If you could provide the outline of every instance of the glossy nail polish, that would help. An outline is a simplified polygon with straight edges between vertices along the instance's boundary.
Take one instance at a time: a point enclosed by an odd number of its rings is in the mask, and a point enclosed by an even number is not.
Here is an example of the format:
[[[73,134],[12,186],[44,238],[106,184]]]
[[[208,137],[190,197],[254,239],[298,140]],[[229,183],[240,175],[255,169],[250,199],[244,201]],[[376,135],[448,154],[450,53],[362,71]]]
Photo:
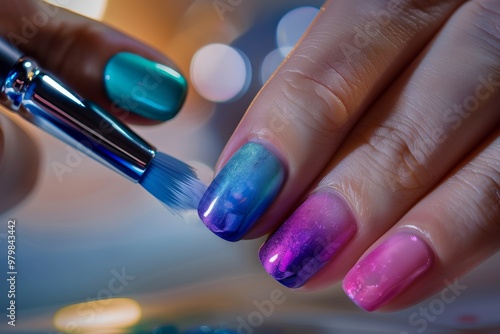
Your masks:
[[[306,200],[286,221],[264,244],[259,251],[259,258],[266,271],[276,280],[287,287],[294,288],[301,287],[343,248],[356,232],[356,225],[352,214],[346,202],[339,194],[328,191],[322,191],[310,195]]]
[[[433,253],[427,244],[421,239],[415,235],[408,233],[399,233],[392,236],[380,245],[359,262],[351,270],[346,276],[343,283],[344,292],[359,306],[368,311],[372,311],[377,309],[384,305],[398,295],[431,267],[433,260]]]
[[[231,158],[217,175],[202,198],[198,210],[200,218],[209,229],[221,238],[230,241],[236,241],[242,238],[265,211],[278,194],[285,180],[285,170],[280,160],[269,150],[261,144],[250,142],[241,147]]]
[[[105,68],[104,75],[104,81],[107,94],[111,101],[119,107],[149,119],[164,121],[173,118],[181,108],[187,93],[187,82],[183,76],[175,70],[165,65],[154,62],[132,53],[123,52],[117,54],[110,59]]]

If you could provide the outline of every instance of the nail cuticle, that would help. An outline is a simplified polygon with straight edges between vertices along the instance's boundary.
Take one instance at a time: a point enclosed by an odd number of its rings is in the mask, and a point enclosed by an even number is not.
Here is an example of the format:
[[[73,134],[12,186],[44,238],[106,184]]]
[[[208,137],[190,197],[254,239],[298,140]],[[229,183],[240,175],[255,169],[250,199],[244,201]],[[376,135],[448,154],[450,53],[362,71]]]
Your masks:
[[[270,152],[280,163],[284,176],[285,180],[287,180],[289,175],[289,169],[288,160],[284,153],[284,151],[279,148],[278,145],[273,144],[265,139],[258,137],[250,137],[242,146],[248,143],[252,143],[257,144],[262,146]]]

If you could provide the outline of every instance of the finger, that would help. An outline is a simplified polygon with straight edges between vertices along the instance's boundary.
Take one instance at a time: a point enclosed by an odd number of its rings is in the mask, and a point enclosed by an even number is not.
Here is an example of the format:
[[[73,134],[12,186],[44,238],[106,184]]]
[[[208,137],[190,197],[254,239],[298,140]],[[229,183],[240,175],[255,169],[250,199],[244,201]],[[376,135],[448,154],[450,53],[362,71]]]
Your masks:
[[[268,208],[259,224],[248,237],[255,237],[270,231],[284,216],[326,164],[349,130],[371,102],[428,41],[461,1],[420,2],[378,1],[365,1],[363,5],[356,1],[328,1],[300,43],[258,95],[227,145],[219,161],[219,166],[226,165],[217,176],[200,203],[199,212],[201,219],[214,233],[228,240],[240,240]]]
[[[24,200],[33,189],[36,184],[38,174],[39,158],[38,150],[34,141],[24,130],[11,120],[0,112],[0,213],[4,213],[8,210],[10,210]]]
[[[347,275],[343,284],[344,289],[350,298],[361,307],[370,311],[382,307],[393,310],[411,305],[451,284],[450,291],[443,290],[442,296],[444,302],[449,302],[461,293],[460,286],[456,284],[456,280],[500,249],[500,131],[496,130],[488,140],[435,190],[421,201],[375,244]]]
[[[341,278],[372,243],[395,224],[401,217],[436,185],[484,136],[499,124],[500,72],[498,38],[488,30],[499,19],[496,13],[483,5],[488,1],[468,3],[458,10],[431,44],[398,79],[355,127],[325,171],[326,175],[305,202],[274,234],[261,249],[260,258],[268,272],[285,285],[296,288],[308,282],[308,289],[332,284]]]
[[[66,10],[48,4],[42,1],[22,0],[18,1],[0,0],[2,8],[0,34],[27,54],[35,59],[47,70],[52,72],[83,96],[94,101],[119,115],[123,119],[134,121],[148,120],[165,121],[175,116],[180,109],[186,97],[187,87],[186,81],[167,58],[157,51],[99,22],[88,19]],[[130,117],[126,111],[130,111],[141,117]]]

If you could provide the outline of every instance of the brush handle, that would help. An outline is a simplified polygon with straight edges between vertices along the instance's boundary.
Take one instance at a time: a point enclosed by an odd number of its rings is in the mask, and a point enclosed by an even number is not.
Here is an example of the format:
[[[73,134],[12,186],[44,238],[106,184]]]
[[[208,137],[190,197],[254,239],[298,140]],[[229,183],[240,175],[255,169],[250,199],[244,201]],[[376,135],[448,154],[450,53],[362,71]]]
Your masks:
[[[16,49],[12,47],[4,40],[0,38],[0,82],[4,82],[7,76],[18,61],[23,55]]]
[[[10,62],[18,53],[9,49],[5,41],[0,39],[0,75],[4,104],[27,120],[49,133],[80,150],[135,182],[139,181],[155,154],[155,148],[144,140],[118,119],[89,101],[83,99],[67,88],[50,74],[43,72],[33,60],[24,57],[17,60],[6,74],[4,72]]]

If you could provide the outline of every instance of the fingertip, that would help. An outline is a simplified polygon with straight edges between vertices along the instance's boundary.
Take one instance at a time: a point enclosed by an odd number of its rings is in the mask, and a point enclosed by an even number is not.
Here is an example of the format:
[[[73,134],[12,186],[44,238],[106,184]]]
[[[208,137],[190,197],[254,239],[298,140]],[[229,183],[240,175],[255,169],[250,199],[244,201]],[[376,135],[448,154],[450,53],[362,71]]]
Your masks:
[[[198,210],[199,215],[204,224],[215,234],[228,241],[237,241],[243,238],[273,201],[281,190],[286,178],[286,169],[280,159],[269,149],[263,144],[256,142],[247,142],[236,151],[217,175],[207,190],[200,203]]]
[[[415,234],[406,231],[396,233],[387,238],[375,248],[368,252],[346,275],[343,281],[343,288],[348,297],[361,308],[367,311],[375,311],[390,303],[403,292],[431,270],[435,261],[434,253],[426,241]]]
[[[4,135],[2,129],[2,125],[0,122],[0,166],[1,166],[3,161],[4,145],[5,141],[4,139]]]
[[[155,121],[166,121],[175,117],[180,110],[185,100],[187,93],[187,81],[182,74],[173,68],[163,64],[150,60],[131,52],[118,52],[108,60],[103,71],[104,84],[106,93],[115,106],[128,110],[147,119]]]
[[[34,4],[17,10],[28,16],[39,11],[54,12],[49,22],[39,29],[38,33],[32,38],[20,40],[17,47],[36,60],[44,70],[51,72],[71,89],[75,91],[83,97],[97,103],[123,120],[146,124],[150,121],[163,122],[172,119],[181,110],[187,95],[187,80],[171,60],[154,48],[131,37],[105,24],[79,15],[64,9],[46,4]],[[13,34],[22,35],[22,27],[16,22],[11,23]]]

